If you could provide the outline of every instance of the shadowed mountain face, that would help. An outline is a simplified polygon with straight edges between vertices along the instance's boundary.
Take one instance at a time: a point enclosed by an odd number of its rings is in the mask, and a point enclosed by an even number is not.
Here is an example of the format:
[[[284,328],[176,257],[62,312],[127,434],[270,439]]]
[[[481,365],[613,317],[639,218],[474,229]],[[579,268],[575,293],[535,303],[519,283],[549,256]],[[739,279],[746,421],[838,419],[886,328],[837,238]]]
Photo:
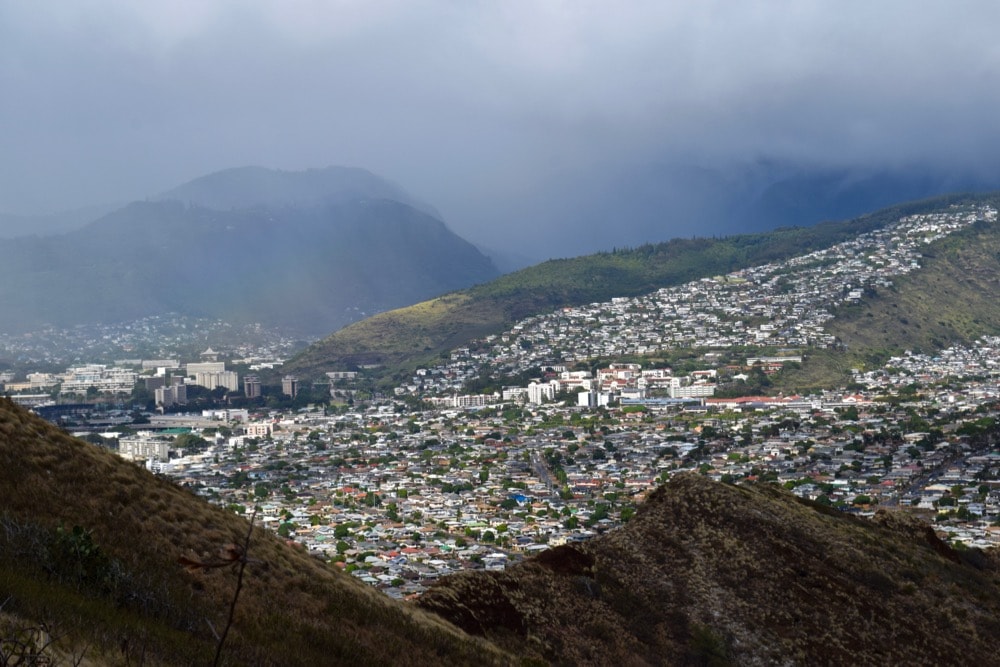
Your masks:
[[[623,528],[574,546],[561,546],[501,573],[466,573],[444,579],[420,598],[417,605],[436,612],[472,633],[482,635],[506,647],[560,664],[994,664],[996,635],[1000,630],[1000,571],[995,557],[976,551],[957,553],[938,539],[930,527],[907,515],[883,512],[870,521],[823,508],[770,485],[731,487],[693,474],[678,477],[652,494],[635,518]]]
[[[21,215],[0,213],[0,238],[15,238],[25,236],[47,236],[69,232],[82,227],[95,220],[120,207],[119,205],[97,205],[71,210],[44,214],[28,215]]]
[[[0,242],[0,331],[26,331],[47,324],[66,326],[84,322],[123,321],[152,314],[172,313],[261,323],[304,335],[321,335],[365,316],[489,279],[498,274],[491,261],[432,215],[385,195],[401,195],[398,189],[361,170],[326,170],[297,174],[252,169],[227,171],[184,185],[162,201],[133,203],[70,234],[44,238],[24,238]]]

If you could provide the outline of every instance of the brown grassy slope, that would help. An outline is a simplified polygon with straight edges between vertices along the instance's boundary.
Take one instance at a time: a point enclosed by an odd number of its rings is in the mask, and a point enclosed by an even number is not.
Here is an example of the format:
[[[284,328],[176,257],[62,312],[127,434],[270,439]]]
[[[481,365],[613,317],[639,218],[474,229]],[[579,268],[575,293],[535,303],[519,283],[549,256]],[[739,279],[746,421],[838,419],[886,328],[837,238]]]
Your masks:
[[[6,400],[0,398],[0,604],[25,625],[44,622],[66,635],[61,650],[82,646],[102,664],[210,664],[215,645],[210,625],[221,633],[236,580],[233,567],[189,573],[176,562],[179,557],[211,562],[226,544],[243,542],[249,523],[108,452],[68,436]],[[226,652],[227,665],[399,664],[484,664],[508,662],[496,649],[455,630],[436,617],[395,602],[261,530],[255,530],[250,549],[251,559]],[[58,537],[60,524],[69,532],[76,525],[91,532],[92,542],[100,551],[100,559],[66,551]],[[0,624],[0,632],[13,632],[10,618]]]
[[[439,352],[462,344],[475,337],[485,335],[506,322],[504,310],[492,300],[475,301],[468,294],[459,292],[446,295],[411,306],[382,313],[355,323],[336,332],[326,339],[321,346],[314,346],[306,353],[290,361],[282,367],[282,371],[317,377],[327,370],[338,370],[366,364],[394,365],[404,360],[432,360]]]
[[[962,557],[938,540],[927,527],[904,515],[884,515],[877,521],[861,520],[801,501],[774,486],[734,487],[691,475],[677,477],[652,495],[634,519],[623,528],[580,545],[559,547],[538,558],[500,573],[469,573],[445,579],[421,598],[418,604],[515,651],[520,646],[537,656],[561,664],[855,664],[995,664],[1000,634],[1000,578],[996,564],[978,552]]]

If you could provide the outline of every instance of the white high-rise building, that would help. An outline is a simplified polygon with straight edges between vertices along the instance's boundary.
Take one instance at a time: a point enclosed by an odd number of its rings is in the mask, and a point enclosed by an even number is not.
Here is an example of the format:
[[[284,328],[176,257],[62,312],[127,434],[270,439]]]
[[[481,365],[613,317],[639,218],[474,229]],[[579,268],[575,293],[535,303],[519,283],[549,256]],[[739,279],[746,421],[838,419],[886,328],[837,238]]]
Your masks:
[[[528,402],[532,404],[541,404],[546,401],[550,401],[554,399],[559,383],[555,381],[545,383],[532,382],[528,385],[527,390]]]
[[[233,371],[200,371],[195,374],[195,384],[210,389],[214,389],[218,387],[223,387],[231,392],[235,392],[239,391],[239,381],[238,374]]]
[[[161,461],[167,461],[169,453],[169,442],[155,437],[149,432],[141,431],[134,436],[119,438],[119,455],[126,459],[136,461],[144,461],[148,459],[157,459]]]

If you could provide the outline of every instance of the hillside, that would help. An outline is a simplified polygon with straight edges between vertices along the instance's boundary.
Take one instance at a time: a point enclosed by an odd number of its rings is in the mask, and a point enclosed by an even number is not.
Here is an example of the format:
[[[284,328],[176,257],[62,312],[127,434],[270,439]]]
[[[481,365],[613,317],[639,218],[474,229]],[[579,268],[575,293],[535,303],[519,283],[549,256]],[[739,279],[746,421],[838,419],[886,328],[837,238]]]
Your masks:
[[[82,208],[45,214],[32,215],[0,213],[0,238],[15,238],[21,236],[44,236],[65,233],[84,226],[96,219],[120,207],[120,205],[97,205]]]
[[[14,649],[10,642],[31,636],[40,627],[55,641],[48,654],[66,656],[66,665],[82,655],[94,665],[210,665],[217,644],[212,632],[222,633],[237,580],[235,566],[188,571],[177,559],[217,563],[231,544],[243,544],[249,523],[114,455],[69,436],[0,398],[0,647],[6,652]],[[256,528],[250,541],[249,558],[232,630],[224,647],[224,665],[406,664],[489,664],[507,662],[500,652],[449,627],[428,614],[404,606],[307,555],[300,547],[287,545],[271,533]]]
[[[53,325],[128,321],[149,315],[172,313],[244,323],[257,322],[292,333],[316,336],[372,314],[496,277],[497,271],[490,260],[436,218],[400,200],[361,196],[392,194],[397,191],[366,172],[313,172],[273,174],[264,170],[238,170],[197,181],[174,192],[177,199],[133,203],[73,232],[57,236],[0,240],[0,332],[20,332]]]
[[[868,295],[859,304],[839,309],[828,327],[842,345],[842,349],[813,353],[807,357],[802,368],[782,373],[781,386],[787,389],[844,384],[850,368],[876,369],[891,356],[898,356],[907,350],[929,353],[954,344],[970,344],[983,335],[996,335],[1000,327],[1000,226],[985,224],[978,224],[927,246],[923,252],[920,270],[897,278],[892,287]]]
[[[677,477],[649,497],[634,519],[621,529],[573,546],[557,547],[528,562],[497,573],[473,572],[447,578],[422,596],[417,604],[501,645],[556,664],[699,665],[750,664],[994,664],[1000,611],[1000,567],[994,553],[956,552],[940,541],[929,527],[905,515],[880,513],[872,522],[823,508],[770,485],[728,486],[691,474]]]
[[[433,361],[437,356],[476,337],[502,332],[521,318],[563,307],[643,294],[664,287],[767,262],[777,261],[829,246],[897,220],[901,216],[932,210],[975,197],[947,197],[893,207],[847,222],[821,224],[810,227],[780,229],[769,233],[734,236],[720,239],[677,239],[660,244],[562,260],[552,260],[499,278],[491,282],[357,322],[312,345],[282,369],[305,376],[318,376],[324,371],[350,368],[359,364],[383,364],[386,368],[382,375],[402,377],[415,366]]]

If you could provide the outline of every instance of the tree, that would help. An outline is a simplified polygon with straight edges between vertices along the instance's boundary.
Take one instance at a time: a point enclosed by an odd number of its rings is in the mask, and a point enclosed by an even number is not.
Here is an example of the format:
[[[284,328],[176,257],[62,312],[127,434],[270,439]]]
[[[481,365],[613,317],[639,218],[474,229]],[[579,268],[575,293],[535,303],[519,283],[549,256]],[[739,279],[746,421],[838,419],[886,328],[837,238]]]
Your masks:
[[[587,522],[587,526],[590,527],[594,526],[598,522],[607,518],[609,513],[609,506],[604,503],[598,503],[595,508],[590,518]]]
[[[203,451],[208,447],[209,443],[203,438],[189,433],[185,433],[175,437],[173,444],[176,449],[181,449],[187,452],[198,452]]]

